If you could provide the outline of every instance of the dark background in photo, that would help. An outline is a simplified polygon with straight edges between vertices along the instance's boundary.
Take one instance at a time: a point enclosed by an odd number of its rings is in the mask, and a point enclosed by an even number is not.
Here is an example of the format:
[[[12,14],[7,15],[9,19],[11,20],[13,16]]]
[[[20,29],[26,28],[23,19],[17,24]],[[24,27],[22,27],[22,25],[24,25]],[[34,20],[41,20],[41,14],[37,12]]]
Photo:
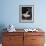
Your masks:
[[[22,19],[25,20],[32,20],[32,7],[22,7]],[[29,10],[28,15],[30,15],[30,17],[24,17],[23,14],[27,12],[27,10],[28,12]]]

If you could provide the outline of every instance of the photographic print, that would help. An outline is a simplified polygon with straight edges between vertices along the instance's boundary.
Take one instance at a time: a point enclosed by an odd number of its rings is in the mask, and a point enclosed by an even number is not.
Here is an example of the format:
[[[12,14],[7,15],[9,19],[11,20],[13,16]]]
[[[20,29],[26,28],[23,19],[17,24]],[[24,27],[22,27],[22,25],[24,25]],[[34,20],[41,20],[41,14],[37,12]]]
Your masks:
[[[34,5],[20,5],[19,8],[19,21],[22,22],[33,22],[34,20]]]

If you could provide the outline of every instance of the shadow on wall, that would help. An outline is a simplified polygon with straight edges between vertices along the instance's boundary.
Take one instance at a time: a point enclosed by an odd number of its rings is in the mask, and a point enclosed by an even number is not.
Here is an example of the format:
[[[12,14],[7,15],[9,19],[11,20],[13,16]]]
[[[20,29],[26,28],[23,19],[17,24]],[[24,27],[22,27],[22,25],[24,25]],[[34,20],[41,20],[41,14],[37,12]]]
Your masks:
[[[3,33],[4,31],[5,33],[6,29],[5,30],[3,29],[7,27],[3,24],[0,24],[0,43],[2,43],[2,39]]]

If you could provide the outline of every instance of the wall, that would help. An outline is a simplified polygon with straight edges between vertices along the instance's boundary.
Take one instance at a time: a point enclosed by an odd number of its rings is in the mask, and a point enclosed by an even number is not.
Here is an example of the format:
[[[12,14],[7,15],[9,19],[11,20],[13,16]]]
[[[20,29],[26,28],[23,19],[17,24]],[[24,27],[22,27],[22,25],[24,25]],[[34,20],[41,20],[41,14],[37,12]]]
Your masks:
[[[44,0],[45,1],[41,0],[43,1],[40,0],[36,1],[38,0],[33,1],[35,0],[28,0],[30,1],[26,0],[28,1],[24,0],[2,0],[0,1],[1,3],[1,9],[0,22],[0,26],[2,24],[6,26],[10,24],[12,24],[17,28],[27,28],[31,27],[29,28],[34,27],[39,27],[39,25],[42,27],[46,28],[46,21],[45,23],[46,17],[46,12],[45,14],[46,10],[46,5],[45,7],[46,1]],[[19,5],[34,5],[34,23],[20,23],[19,20]]]
[[[42,28],[46,33],[46,7],[45,3],[46,5],[46,0],[0,0],[0,32],[3,26],[3,28],[10,24],[12,24],[17,28],[21,28],[19,29],[24,28],[34,28],[38,27]],[[33,3],[34,7],[34,23],[20,23],[19,20],[19,5],[32,5]]]

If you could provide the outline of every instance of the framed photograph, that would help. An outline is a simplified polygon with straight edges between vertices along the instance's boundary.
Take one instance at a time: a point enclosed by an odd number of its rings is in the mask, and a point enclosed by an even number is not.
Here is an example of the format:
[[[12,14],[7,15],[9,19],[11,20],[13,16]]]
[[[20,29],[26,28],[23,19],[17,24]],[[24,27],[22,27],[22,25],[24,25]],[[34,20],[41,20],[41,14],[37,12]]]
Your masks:
[[[20,5],[19,8],[19,21],[22,22],[26,23],[30,22],[34,22],[34,5]]]

